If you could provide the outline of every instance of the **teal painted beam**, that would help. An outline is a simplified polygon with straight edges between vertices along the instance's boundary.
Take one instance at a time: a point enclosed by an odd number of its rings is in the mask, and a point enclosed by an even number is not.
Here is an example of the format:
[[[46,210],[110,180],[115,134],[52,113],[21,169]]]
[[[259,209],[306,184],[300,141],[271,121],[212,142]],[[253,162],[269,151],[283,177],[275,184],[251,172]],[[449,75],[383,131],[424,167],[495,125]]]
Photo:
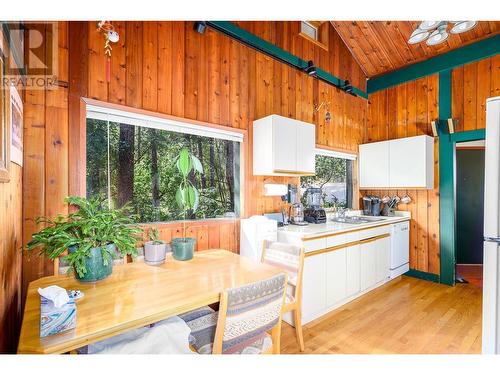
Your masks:
[[[455,226],[454,173],[454,150],[452,141],[448,131],[447,119],[451,117],[452,112],[451,105],[452,101],[451,97],[452,93],[451,86],[451,70],[446,70],[439,73],[439,149],[440,209],[440,279],[442,284],[455,285]]]
[[[450,136],[451,140],[455,143],[460,142],[466,142],[471,141],[484,140],[485,138],[486,130],[484,129],[476,129],[478,130],[474,130],[463,132],[459,132],[455,133]]]
[[[307,61],[304,60],[249,32],[227,21],[206,21],[207,25],[212,28],[223,33],[228,36],[241,42],[246,45],[272,57],[275,59],[294,67],[300,70],[304,70],[307,66]],[[342,88],[345,82],[345,81],[317,67],[316,68],[316,77],[321,80],[338,88]],[[368,94],[364,91],[356,87],[353,87],[353,93],[366,99],[368,98]]]
[[[439,275],[434,274],[416,270],[414,269],[409,269],[411,270],[407,271],[404,275],[416,278],[434,282],[439,283],[440,281]]]
[[[500,34],[451,51],[426,60],[368,80],[367,85],[367,92],[370,94],[396,85],[447,70],[489,57],[493,56],[500,53]]]

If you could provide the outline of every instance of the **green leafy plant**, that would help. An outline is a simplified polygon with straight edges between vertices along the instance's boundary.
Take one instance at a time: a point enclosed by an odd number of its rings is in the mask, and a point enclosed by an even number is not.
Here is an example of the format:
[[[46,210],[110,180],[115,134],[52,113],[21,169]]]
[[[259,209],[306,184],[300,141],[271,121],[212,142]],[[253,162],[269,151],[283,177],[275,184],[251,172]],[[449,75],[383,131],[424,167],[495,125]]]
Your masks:
[[[183,233],[183,237],[186,238],[186,220],[189,211],[194,212],[197,210],[199,202],[199,192],[189,178],[191,173],[198,173],[203,174],[203,168],[201,163],[198,158],[191,153],[187,148],[182,148],[176,160],[176,166],[182,178],[176,193],[176,201],[179,207],[184,213]]]
[[[152,227],[148,230],[147,234],[151,241],[154,245],[160,245],[166,243],[162,240],[159,240],[159,231],[156,227]]]
[[[85,258],[89,256],[92,248],[100,248],[105,266],[117,255],[113,252],[108,250],[106,246],[110,244],[114,244],[122,256],[129,254],[133,256],[137,255],[136,243],[139,239],[139,235],[142,231],[138,226],[134,225],[134,218],[128,214],[128,208],[115,209],[109,208],[105,200],[99,198],[87,199],[79,197],[67,197],[64,201],[78,210],[67,215],[58,215],[56,219],[52,220],[46,217],[38,217],[36,223],[47,225],[43,229],[33,235],[25,249],[30,252],[39,248],[39,255],[45,255],[52,260],[60,256],[68,249],[72,248],[75,251],[71,251],[63,258],[73,267],[80,277],[84,276],[87,271],[85,265]]]

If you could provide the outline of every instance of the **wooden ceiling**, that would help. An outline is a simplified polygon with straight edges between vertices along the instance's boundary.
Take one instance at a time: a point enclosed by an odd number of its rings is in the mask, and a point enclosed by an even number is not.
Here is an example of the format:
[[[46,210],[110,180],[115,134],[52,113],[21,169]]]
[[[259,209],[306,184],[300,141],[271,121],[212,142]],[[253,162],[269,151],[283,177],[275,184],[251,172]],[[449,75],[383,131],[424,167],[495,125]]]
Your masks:
[[[424,42],[412,45],[406,42],[415,28],[419,25],[420,21],[330,21],[368,77],[373,77],[429,58],[476,41],[487,38],[500,33],[500,21],[479,21],[475,28],[462,34],[451,34],[446,42],[435,46],[429,46]]]

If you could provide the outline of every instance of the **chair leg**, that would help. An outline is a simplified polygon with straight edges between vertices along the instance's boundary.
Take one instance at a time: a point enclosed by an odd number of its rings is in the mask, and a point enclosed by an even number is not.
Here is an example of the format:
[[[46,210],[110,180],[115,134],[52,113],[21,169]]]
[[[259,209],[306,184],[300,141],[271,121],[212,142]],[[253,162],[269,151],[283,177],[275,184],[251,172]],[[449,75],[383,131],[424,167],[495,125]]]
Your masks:
[[[298,344],[299,344],[300,350],[302,353],[305,349],[303,335],[301,319],[301,311],[300,306],[297,306],[294,311],[294,320],[296,332],[296,336]]]
[[[272,348],[273,354],[280,354],[280,348],[281,328],[281,318],[280,321],[271,331],[272,344]]]

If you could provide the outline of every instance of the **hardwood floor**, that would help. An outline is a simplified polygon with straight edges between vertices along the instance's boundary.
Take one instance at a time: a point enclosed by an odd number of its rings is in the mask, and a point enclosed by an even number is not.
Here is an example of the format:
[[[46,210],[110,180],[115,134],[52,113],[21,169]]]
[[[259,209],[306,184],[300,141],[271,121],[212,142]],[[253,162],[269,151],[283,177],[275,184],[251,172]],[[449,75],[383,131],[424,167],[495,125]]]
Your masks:
[[[345,305],[319,320],[310,323],[304,327],[305,354],[412,354],[481,353],[482,288],[472,284],[459,284],[453,287],[403,276]],[[299,353],[293,328],[287,324],[283,323],[281,350],[283,354]]]

